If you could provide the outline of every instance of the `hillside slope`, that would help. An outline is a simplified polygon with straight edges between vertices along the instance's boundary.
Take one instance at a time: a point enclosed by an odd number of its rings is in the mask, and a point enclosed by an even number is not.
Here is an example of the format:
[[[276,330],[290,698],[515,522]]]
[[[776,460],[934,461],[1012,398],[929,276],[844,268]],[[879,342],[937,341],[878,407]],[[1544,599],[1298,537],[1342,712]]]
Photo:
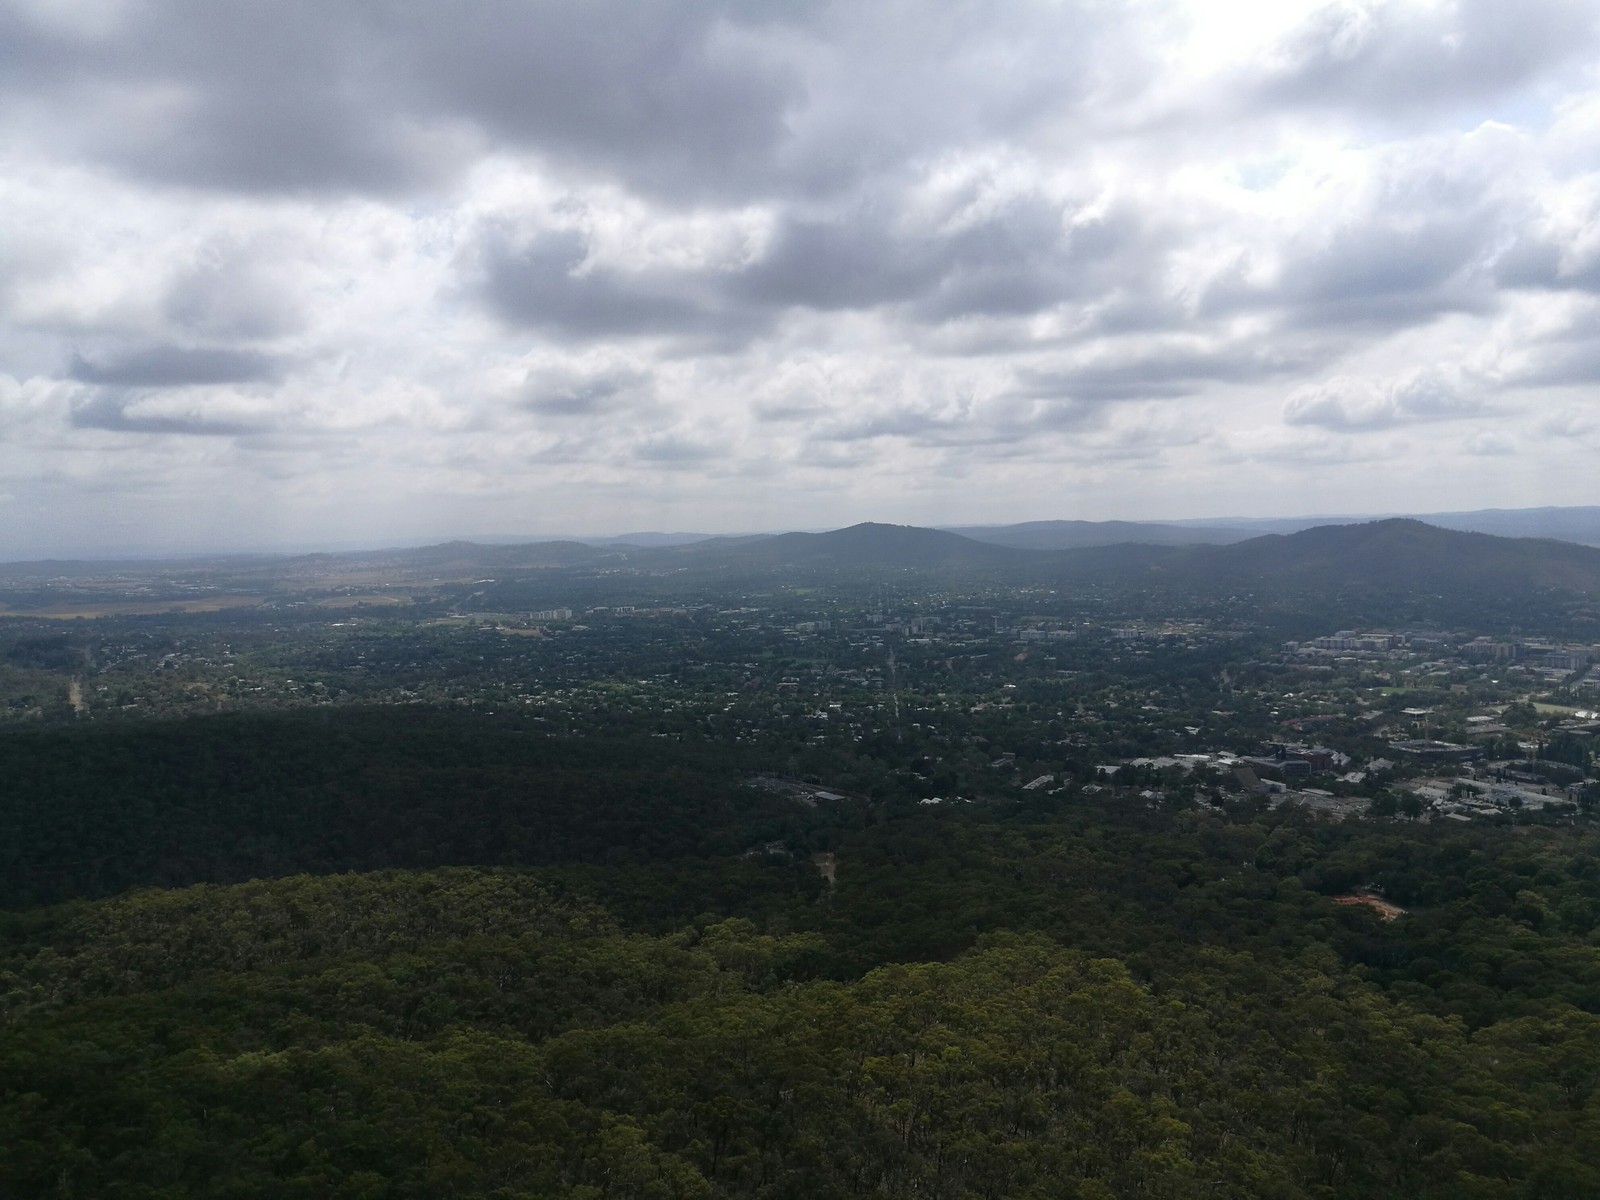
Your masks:
[[[1059,550],[1130,544],[1173,545],[1225,544],[1255,536],[1255,531],[1215,525],[1195,526],[1113,520],[1107,521],[1046,520],[994,526],[949,527],[950,531],[981,542],[1024,549]]]
[[[679,553],[700,560],[714,559],[769,567],[792,566],[830,566],[850,568],[966,568],[1016,566],[1045,561],[1039,552],[989,544],[943,530],[869,522],[822,533],[789,533],[758,539],[725,539],[683,547]]]
[[[1583,591],[1600,590],[1600,550],[1548,539],[1509,538],[1443,529],[1410,519],[1393,519],[1355,525],[1323,526],[1286,536],[1270,536],[1208,551],[1213,570],[1243,577],[1275,577],[1306,584],[1356,583],[1383,589],[1435,590],[1469,588],[1507,593],[1556,588]]]
[[[1547,539],[1516,539],[1442,529],[1411,519],[1398,518],[1360,524],[1322,526],[1287,535],[1269,534],[1231,545],[1183,547],[1123,546],[1068,552],[1062,562],[1075,577],[1131,580],[1142,577],[1173,585],[1203,587],[1242,583],[1267,587],[1350,589],[1430,594],[1459,591],[1513,595],[1552,590],[1600,593],[1600,549]]]

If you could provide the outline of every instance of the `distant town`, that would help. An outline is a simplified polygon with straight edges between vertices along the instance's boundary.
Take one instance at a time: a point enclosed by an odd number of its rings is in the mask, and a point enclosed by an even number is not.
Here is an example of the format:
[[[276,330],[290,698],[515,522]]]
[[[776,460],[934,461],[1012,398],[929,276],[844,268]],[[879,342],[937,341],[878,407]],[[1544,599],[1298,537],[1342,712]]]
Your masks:
[[[954,535],[884,526],[849,532],[848,558],[816,558],[817,542],[795,543],[800,559],[745,561],[691,546],[633,552],[460,547],[303,561],[23,574],[4,580],[0,718],[13,723],[100,723],[244,711],[410,704],[517,713],[551,735],[628,731],[675,742],[712,737],[749,752],[756,776],[786,781],[797,797],[913,805],[1110,803],[1172,807],[1297,806],[1328,819],[1559,821],[1585,818],[1600,795],[1592,769],[1600,726],[1600,638],[1457,625],[1448,609],[1426,623],[1337,626],[1339,600],[1234,578],[1152,590],[1138,577],[1049,578],[1034,558],[961,566],[972,544]],[[1582,613],[1555,591],[1522,611],[1565,628],[1583,628]],[[895,567],[911,540],[919,557],[934,545],[944,558]],[[1385,526],[1413,539],[1411,524]]]

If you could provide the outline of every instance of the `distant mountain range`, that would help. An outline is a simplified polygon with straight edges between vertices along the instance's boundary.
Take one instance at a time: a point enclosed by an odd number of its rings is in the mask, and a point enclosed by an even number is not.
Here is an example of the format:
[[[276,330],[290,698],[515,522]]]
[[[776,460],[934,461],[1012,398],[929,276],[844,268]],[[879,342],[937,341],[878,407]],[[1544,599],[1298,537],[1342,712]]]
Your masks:
[[[1600,594],[1600,548],[1547,538],[1506,537],[1444,528],[1407,517],[1233,538],[1221,544],[1189,540],[1198,529],[1174,524],[1142,526],[1135,523],[1035,522],[1017,526],[973,528],[964,532],[870,522],[828,532],[716,537],[646,546],[619,542],[595,545],[575,540],[492,546],[463,541],[359,553],[216,558],[172,564],[187,573],[223,578],[227,587],[246,588],[296,580],[346,579],[354,586],[503,581],[533,572],[569,570],[697,571],[744,580],[787,569],[989,572],[1047,580],[1204,588],[1247,585],[1254,589],[1373,589],[1511,597],[1549,588]],[[112,569],[132,577],[161,563],[88,564],[57,562],[0,566],[0,576],[62,579]],[[1578,532],[1581,512],[1596,509],[1497,514],[1509,525],[1546,520]]]
[[[1011,547],[991,544],[943,530],[868,522],[820,534],[797,532],[737,539],[718,538],[677,547],[667,552],[679,560],[770,566],[827,566],[857,568],[879,566],[922,569],[1014,566],[1038,561],[1035,556]]]
[[[977,540],[1021,548],[1042,549],[1069,549],[1126,543],[1160,545],[1229,544],[1268,534],[1291,534],[1315,527],[1368,524],[1393,516],[1415,520],[1446,529],[1516,538],[1549,538],[1600,547],[1600,506],[1497,509],[1426,514],[1386,514],[1382,516],[1341,516],[1282,518],[1232,518],[1171,520],[1163,522],[1090,521],[1036,521],[1010,525],[941,527]]]
[[[1343,515],[1285,518],[1242,517],[1137,521],[1038,520],[1004,525],[947,525],[933,528],[975,542],[1021,550],[1056,551],[1123,545],[1173,546],[1228,545],[1271,534],[1291,534],[1316,527],[1369,524],[1391,518],[1407,518],[1445,529],[1515,538],[1548,538],[1600,548],[1600,505],[1414,514]],[[95,553],[84,558],[0,562],[0,576],[73,576],[121,569],[137,573],[159,563],[182,564],[190,568],[278,564],[295,559],[342,560],[357,558],[391,561],[410,555],[417,564],[430,557],[441,566],[461,551],[481,565],[513,564],[533,558],[540,564],[583,561],[590,551],[631,553],[636,550],[670,550],[709,543],[719,555],[738,544],[753,545],[788,533],[760,533],[730,536],[695,532],[644,531],[612,535],[564,535],[535,540],[501,533],[437,544],[398,543],[376,551],[330,545],[313,552],[273,551],[185,553],[155,553],[131,548],[123,554]],[[959,550],[947,542],[945,551],[933,551],[934,543],[924,540],[922,553],[936,560],[943,554],[965,561],[985,561],[969,549]],[[786,544],[800,555],[832,552],[803,549],[805,541],[792,541],[768,552],[781,555]]]
[[[996,526],[951,526],[944,529],[978,541],[1021,549],[1056,550],[1127,544],[1177,545],[1218,544],[1243,540],[1265,532],[1210,525],[1187,526],[1173,523],[1155,523],[1115,521],[1048,520]]]
[[[1450,530],[1402,517],[1357,524],[1320,526],[1288,534],[1269,534],[1222,546],[1167,547],[1129,544],[1061,552],[1063,564],[1076,575],[1128,581],[1139,579],[1185,586],[1238,585],[1332,591],[1355,588],[1396,592],[1514,596],[1541,590],[1559,589],[1600,594],[1600,549],[1551,539],[1509,538]]]
[[[943,525],[934,528],[980,542],[1020,549],[1061,550],[1124,544],[1171,545],[1230,544],[1269,534],[1290,534],[1319,526],[1368,524],[1393,517],[1404,517],[1447,529],[1507,537],[1550,538],[1600,547],[1600,506],[1491,509],[1458,512],[1312,516],[1289,518],[1240,517],[1166,520],[1151,522],[1129,521],[1041,520],[999,525]],[[642,532],[607,536],[572,536],[559,539],[596,546],[669,547],[729,539],[710,534]],[[774,536],[760,533],[741,539]],[[514,539],[494,538],[496,544]]]
[[[1600,506],[1583,507],[1552,507],[1514,510],[1492,509],[1468,512],[1432,514],[1421,518],[1430,524],[1449,529],[1507,537],[1555,539],[1600,547]]]
[[[709,540],[715,536],[701,533],[690,533],[636,532],[610,536],[571,538],[563,540],[579,541],[595,546],[628,545],[643,547],[661,547],[682,545]]]
[[[1288,534],[1268,534],[1225,545],[1159,545],[1125,542],[1112,546],[1083,546],[1065,550],[994,545],[952,531],[869,523],[830,532],[702,542],[658,552],[681,562],[717,562],[755,566],[828,566],[844,568],[949,569],[1020,568],[1080,581],[1097,580],[1203,586],[1235,583],[1333,589],[1357,586],[1381,590],[1466,591],[1507,595],[1552,588],[1600,592],[1600,549],[1548,539],[1509,538],[1444,529],[1411,519],[1395,518],[1358,524],[1321,526]]]

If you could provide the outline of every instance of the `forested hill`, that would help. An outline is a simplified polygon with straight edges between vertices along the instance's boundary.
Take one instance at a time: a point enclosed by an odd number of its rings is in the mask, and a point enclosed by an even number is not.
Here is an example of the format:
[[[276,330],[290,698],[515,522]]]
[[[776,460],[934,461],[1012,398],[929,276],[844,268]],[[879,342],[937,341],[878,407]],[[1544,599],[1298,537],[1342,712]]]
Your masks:
[[[984,570],[1035,575],[1064,574],[1075,580],[1114,582],[1145,575],[1192,589],[1217,589],[1245,582],[1283,588],[1350,588],[1412,594],[1464,589],[1483,594],[1520,594],[1542,590],[1600,593],[1600,549],[1551,539],[1504,537],[1439,528],[1416,520],[1399,518],[1363,523],[1320,526],[1287,535],[1271,534],[1221,545],[1197,544],[1176,526],[1171,536],[1133,535],[1119,544],[1100,534],[1075,547],[1060,530],[1023,531],[1009,544],[996,544],[949,531],[869,522],[828,532],[711,539],[677,546],[592,548],[572,542],[490,547],[461,543],[370,557],[371,564],[421,571],[501,571],[624,562],[641,569],[740,569],[753,572],[802,569],[958,571]]]
[[[1547,539],[1511,538],[1441,529],[1412,519],[1394,519],[1361,524],[1322,526],[1287,535],[1271,534],[1231,544],[1179,547],[1131,544],[1063,552],[1061,559],[1072,579],[1148,579],[1199,590],[1245,584],[1282,589],[1369,590],[1413,597],[1444,591],[1506,596],[1553,590],[1600,594],[1600,549]]]
[[[1511,538],[1441,529],[1416,520],[1393,519],[1371,523],[1318,527],[1287,536],[1272,535],[1225,547],[1209,548],[1204,555],[1209,571],[1249,578],[1278,578],[1304,584],[1356,583],[1375,588],[1436,591],[1449,588],[1508,593],[1554,588],[1600,592],[1600,549],[1547,539]]]
[[[1004,545],[950,531],[870,522],[826,532],[711,538],[673,545],[590,545],[569,541],[490,546],[464,542],[360,553],[200,560],[167,564],[13,563],[5,572],[60,591],[67,580],[105,576],[91,592],[69,590],[70,598],[83,605],[101,597],[107,583],[147,575],[156,581],[145,594],[178,602],[218,590],[256,601],[278,600],[308,588],[320,599],[358,588],[410,589],[406,598],[465,599],[467,588],[487,603],[518,607],[523,592],[583,594],[596,579],[675,580],[680,591],[738,575],[753,580],[808,572],[862,576],[913,571],[929,579],[986,573],[995,579],[1038,583],[1053,579],[1095,586],[1156,584],[1224,595],[1242,583],[1281,590],[1336,589],[1422,596],[1448,591],[1500,597],[1546,591],[1600,594],[1600,549],[1568,542],[1457,532],[1405,518],[1257,536],[1223,545],[1182,543],[1195,540],[1181,527],[1093,526],[1088,532],[1054,523],[1012,527]],[[9,602],[28,612],[27,594],[12,594]],[[168,569],[191,586],[174,590]]]
[[[1243,540],[1256,535],[1253,530],[1223,525],[1185,525],[1123,521],[1043,520],[996,526],[952,526],[950,531],[979,541],[1018,548],[1042,550],[1058,550],[1130,544],[1174,545],[1219,544]]]
[[[0,1196],[269,1197],[991,1197],[1539,1200],[1600,1195],[1600,877],[1592,828],[1319,821],[1242,798],[1223,808],[1176,809],[1085,797],[929,807],[848,796],[809,803],[744,784],[739,748],[546,737],[517,720],[417,709],[36,731],[3,737],[6,913],[0,930]],[[1409,911],[1393,923],[1332,897],[1369,885]],[[26,896],[121,895],[25,908]]]
[[[1040,563],[1046,557],[1040,552],[990,544],[951,532],[926,528],[869,522],[823,533],[787,533],[764,538],[719,539],[676,548],[672,553],[681,562],[724,562],[775,568],[826,566],[861,569],[874,567],[940,569],[1011,567]]]

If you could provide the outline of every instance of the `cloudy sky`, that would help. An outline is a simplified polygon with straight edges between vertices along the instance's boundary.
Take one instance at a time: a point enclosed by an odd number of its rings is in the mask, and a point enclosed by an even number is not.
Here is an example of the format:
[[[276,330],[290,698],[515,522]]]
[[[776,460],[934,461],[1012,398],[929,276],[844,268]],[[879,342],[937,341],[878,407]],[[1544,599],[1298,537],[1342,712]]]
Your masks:
[[[1414,511],[1600,501],[1600,2],[1549,0],[988,3],[537,0],[0,0],[0,555],[388,542],[463,535],[821,528],[867,519],[919,523]]]

